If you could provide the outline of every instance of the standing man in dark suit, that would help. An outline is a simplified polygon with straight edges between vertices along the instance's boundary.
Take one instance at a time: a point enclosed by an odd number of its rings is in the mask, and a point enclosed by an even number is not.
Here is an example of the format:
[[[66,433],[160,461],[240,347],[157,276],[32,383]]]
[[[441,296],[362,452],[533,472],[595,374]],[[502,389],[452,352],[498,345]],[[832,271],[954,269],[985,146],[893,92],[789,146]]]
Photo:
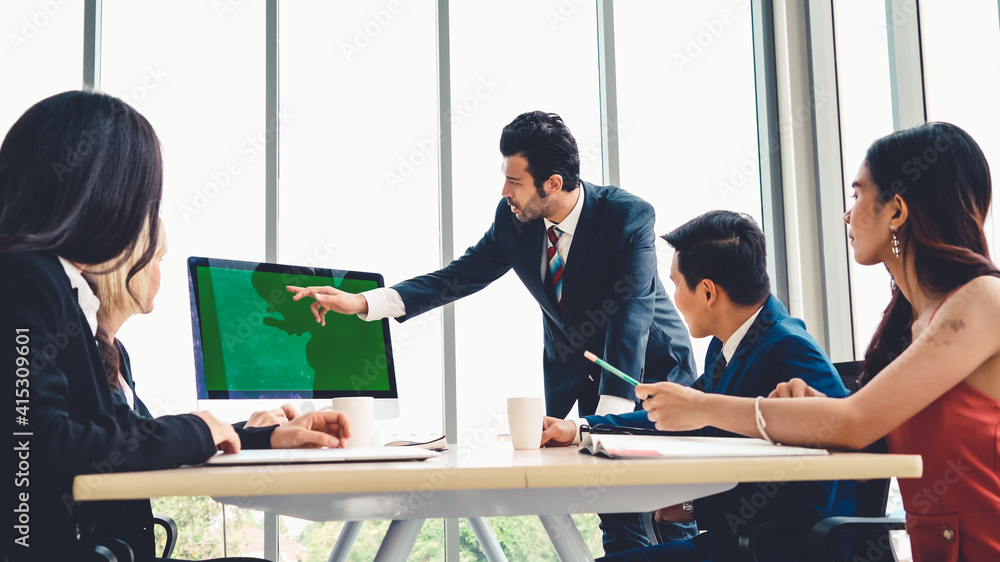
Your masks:
[[[390,316],[402,321],[477,292],[513,269],[543,310],[544,344],[543,366],[547,415],[563,418],[577,401],[580,415],[626,413],[636,409],[633,387],[585,360],[582,353],[588,349],[634,377],[650,382],[669,381],[690,386],[696,372],[687,331],[657,276],[653,207],[649,203],[617,187],[596,186],[579,180],[580,159],[576,141],[558,114],[535,111],[520,115],[504,128],[500,140],[505,182],[492,226],[478,243],[441,270],[361,295],[343,293],[330,287],[288,288],[299,297],[314,297],[313,310],[319,321],[330,310],[376,320]],[[612,532],[605,524],[605,549],[612,552],[648,544],[637,517],[627,531]]]
[[[777,298],[771,294],[766,267],[765,235],[749,217],[729,211],[713,211],[694,219],[664,237],[675,250],[670,276],[676,287],[675,300],[694,337],[713,336],[706,358],[706,372],[693,385],[702,392],[746,397],[767,396],[779,383],[798,377],[830,397],[845,397],[848,393],[832,364],[800,320],[791,317]],[[819,482],[743,483],[728,491],[656,511],[658,520],[677,522],[696,521],[705,532],[692,541],[678,541],[608,557],[616,562],[660,560],[669,561],[738,560],[738,534],[762,522],[777,521],[811,525],[828,516],[854,515],[856,484],[852,481]],[[762,535],[756,554],[761,561],[808,560],[805,534],[788,533],[779,537]],[[542,441],[548,445],[567,445],[579,441],[579,427],[584,421],[546,418]],[[655,426],[644,410],[626,415],[586,416],[585,423],[648,428]],[[696,434],[715,437],[740,437],[708,426]],[[637,387],[636,391],[655,395],[658,384]]]

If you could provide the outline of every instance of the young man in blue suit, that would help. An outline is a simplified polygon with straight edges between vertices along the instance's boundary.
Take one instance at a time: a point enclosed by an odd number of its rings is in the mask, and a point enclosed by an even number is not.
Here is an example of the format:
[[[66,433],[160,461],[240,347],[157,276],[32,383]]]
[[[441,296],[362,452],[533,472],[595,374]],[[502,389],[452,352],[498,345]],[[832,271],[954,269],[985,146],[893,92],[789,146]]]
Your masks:
[[[842,397],[848,394],[832,364],[800,320],[790,317],[780,301],[771,294],[766,267],[766,249],[764,234],[750,217],[727,211],[712,211],[689,222],[663,237],[675,250],[670,276],[676,287],[674,301],[685,318],[693,338],[713,336],[706,358],[706,371],[693,386],[705,392],[749,397],[766,396],[780,383],[798,376],[831,397]],[[743,483],[732,490],[683,504],[658,510],[657,519],[669,521],[696,521],[700,529],[708,531],[695,539],[634,550],[607,557],[607,560],[723,560],[736,559],[739,533],[762,521],[815,522],[828,516],[853,514],[856,507],[855,482],[820,482]],[[579,441],[581,423],[654,428],[644,410],[623,415],[589,416],[584,420],[562,420],[546,417],[543,445],[568,445]],[[758,545],[758,560],[807,560],[804,536],[789,539],[762,544]],[[739,437],[708,426],[699,431],[698,435]]]
[[[311,305],[319,321],[328,310],[357,315],[370,321],[392,316],[402,321],[477,292],[513,269],[542,309],[544,337],[543,369],[547,415],[564,417],[577,401],[580,415],[634,412],[635,398],[633,387],[585,360],[582,353],[588,349],[628,373],[647,382],[668,381],[690,386],[696,375],[688,334],[657,275],[653,208],[647,202],[619,188],[598,186],[579,180],[580,159],[576,141],[558,114],[534,111],[520,115],[504,128],[500,141],[505,181],[492,226],[478,243],[441,270],[388,287],[354,296],[329,287],[290,288],[298,299],[309,295],[317,300]],[[615,551],[648,544],[636,514],[633,526],[614,532],[606,528],[606,550]]]

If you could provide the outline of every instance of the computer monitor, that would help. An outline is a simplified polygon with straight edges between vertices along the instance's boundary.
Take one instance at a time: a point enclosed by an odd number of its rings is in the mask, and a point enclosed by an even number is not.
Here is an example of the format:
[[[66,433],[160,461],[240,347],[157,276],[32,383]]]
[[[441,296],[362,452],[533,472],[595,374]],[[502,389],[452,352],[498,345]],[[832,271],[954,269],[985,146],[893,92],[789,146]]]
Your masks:
[[[371,396],[376,398],[376,418],[398,417],[398,398],[388,320],[366,322],[353,315],[327,313],[324,325],[317,323],[310,308],[312,297],[295,301],[286,286],[331,286],[349,293],[357,293],[384,286],[382,275],[374,273],[197,257],[189,257],[188,268],[197,392],[199,401],[277,399],[305,405],[306,410],[330,405],[330,398],[346,396]]]

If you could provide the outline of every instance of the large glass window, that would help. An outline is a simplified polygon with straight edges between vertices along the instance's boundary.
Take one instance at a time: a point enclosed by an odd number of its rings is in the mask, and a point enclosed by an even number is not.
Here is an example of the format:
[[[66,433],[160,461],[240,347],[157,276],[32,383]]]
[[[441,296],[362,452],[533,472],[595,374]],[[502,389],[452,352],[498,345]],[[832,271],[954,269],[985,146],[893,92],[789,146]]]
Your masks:
[[[711,209],[725,209],[747,213],[762,222],[752,30],[750,3],[721,0],[683,3],[648,0],[615,3],[617,84],[621,162],[621,186],[652,203],[657,213],[656,232],[662,234]],[[660,276],[672,296],[672,285],[668,277],[673,251],[664,243],[660,245]],[[709,338],[694,342],[696,361],[701,370]]]
[[[84,2],[39,2],[35,0],[4,1],[0,7],[0,19],[3,23],[3,41],[0,47],[0,65],[5,77],[0,106],[0,137],[5,136],[11,125],[31,106],[45,98],[64,91],[78,89],[82,86],[83,32]]]
[[[264,4],[248,3],[233,7],[225,3],[206,3],[193,0],[159,3],[107,0],[103,1],[102,90],[125,100],[148,118],[160,138],[164,161],[164,190],[160,213],[166,225],[169,251],[162,266],[162,283],[152,314],[132,317],[118,334],[130,351],[137,391],[154,415],[182,413],[197,410],[186,261],[191,255],[261,261],[264,256],[264,141],[274,130],[264,124]],[[206,499],[157,500],[156,508],[177,519],[182,528],[178,556],[196,558],[253,552],[246,535],[259,537],[263,514],[228,508],[224,516],[220,505]],[[223,419],[242,420],[250,413],[218,403],[211,408]],[[224,542],[223,523],[227,523],[228,541]]]
[[[542,3],[531,0],[450,3],[453,158],[455,251],[458,256],[481,238],[491,224],[500,198],[504,180],[501,170],[502,158],[498,146],[502,128],[522,112],[540,110],[559,114],[571,130],[581,151],[581,179],[601,184],[600,110],[595,1]],[[512,396],[543,396],[542,353],[542,312],[516,275],[511,272],[477,295],[456,302],[459,442],[483,444],[506,432],[506,398]],[[537,517],[494,518],[490,521],[510,557],[551,557],[555,555]],[[588,515],[576,518],[595,555],[601,554],[595,516]],[[480,556],[477,545],[463,542],[463,556]]]
[[[286,118],[280,142],[279,260],[287,263],[383,273],[387,286],[440,267],[440,231],[439,227],[436,38],[435,2],[390,2],[380,1],[337,3],[318,1],[282,3],[280,18],[280,111]],[[400,401],[400,418],[377,423],[380,441],[439,437],[442,433],[441,345],[440,311],[433,311],[404,323],[390,322]]]
[[[142,3],[120,0],[108,0],[103,3],[102,89],[129,102],[150,121],[161,141],[164,161],[164,190],[161,213],[166,226],[169,250],[162,268],[162,281],[153,314],[134,317],[122,327],[119,338],[129,347],[138,392],[155,415],[196,410],[191,328],[186,259],[191,255],[262,261],[264,254],[264,139],[269,133],[264,121],[264,4],[247,3],[228,11],[219,11],[219,6],[193,0],[165,3]]]
[[[891,133],[893,129],[885,7],[881,2],[833,1],[838,91],[840,109],[841,145],[843,166],[845,209],[849,209],[853,203],[849,198],[853,191],[851,186],[870,144],[876,139]],[[861,266],[853,260],[853,248],[848,245],[851,288],[851,302],[855,342],[854,346],[856,358],[861,359],[890,299],[890,277],[883,266]]]
[[[500,171],[502,160],[498,147],[501,129],[523,111],[542,110],[559,114],[573,133],[583,154],[581,178],[600,183],[600,127],[595,2],[577,2],[561,11],[532,0],[451,3],[451,52],[455,246],[456,255],[477,242],[491,225],[505,179]],[[509,273],[481,293],[456,303],[458,384],[458,424],[460,437],[474,438],[476,429],[486,427],[493,434],[505,431],[506,397],[543,394],[542,367],[542,312],[514,273]]]
[[[278,255],[282,263],[383,273],[387,286],[437,268],[440,263],[437,98],[435,3],[431,0],[388,2],[381,0],[333,3],[317,0],[280,4],[280,113],[285,116],[279,146],[279,210]],[[443,434],[441,311],[433,311],[404,323],[390,322],[399,396],[400,418],[376,421],[376,441],[426,440]],[[282,516],[282,553],[293,553],[308,549],[310,559],[326,559],[343,524],[339,522],[307,522]],[[367,522],[352,553],[358,558],[373,557],[389,522]],[[442,521],[426,522],[416,550],[440,553],[443,546]]]
[[[1000,191],[997,172],[1000,168],[1000,110],[997,106],[996,92],[1000,91],[1000,19],[996,0],[970,0],[961,2],[920,1],[920,14],[927,120],[951,122],[967,131],[981,146],[991,167],[994,183],[994,201]],[[986,228],[994,261],[1000,257],[998,250],[1000,236],[994,211],[987,221]]]

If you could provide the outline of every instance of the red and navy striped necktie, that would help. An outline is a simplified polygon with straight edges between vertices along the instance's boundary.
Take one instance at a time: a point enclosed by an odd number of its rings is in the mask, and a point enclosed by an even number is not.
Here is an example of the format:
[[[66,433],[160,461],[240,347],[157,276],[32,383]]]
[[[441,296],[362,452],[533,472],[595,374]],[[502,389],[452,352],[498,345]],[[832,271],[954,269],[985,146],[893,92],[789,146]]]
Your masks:
[[[558,240],[562,232],[557,226],[552,226],[547,230],[548,242],[547,249],[548,263],[551,283],[557,302],[561,304],[563,265],[563,261],[561,256],[557,249],[558,244]]]

